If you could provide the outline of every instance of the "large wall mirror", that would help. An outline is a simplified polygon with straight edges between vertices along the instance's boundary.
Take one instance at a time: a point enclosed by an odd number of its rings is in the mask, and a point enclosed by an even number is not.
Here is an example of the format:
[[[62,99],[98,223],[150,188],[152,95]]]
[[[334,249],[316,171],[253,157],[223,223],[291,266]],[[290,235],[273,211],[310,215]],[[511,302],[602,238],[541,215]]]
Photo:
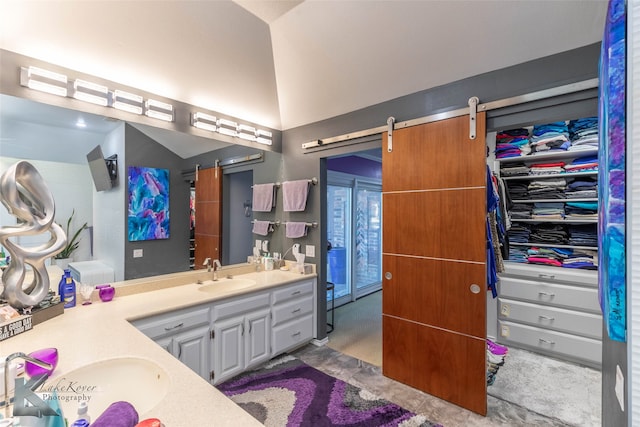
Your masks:
[[[191,198],[196,165],[205,168],[211,167],[218,161],[243,158],[258,153],[262,154],[258,159],[236,162],[223,167],[223,225],[221,261],[225,264],[241,263],[250,254],[254,238],[251,233],[251,187],[254,183],[277,182],[281,175],[281,154],[171,130],[108,118],[2,94],[0,98],[0,173],[19,160],[28,160],[38,169],[52,192],[56,203],[56,221],[64,226],[73,212],[72,232],[86,222],[89,227],[80,234],[80,244],[73,261],[100,260],[114,269],[116,281],[190,270],[193,266],[191,247]],[[169,169],[170,184],[170,235],[167,239],[130,241],[127,232],[127,212],[128,206],[127,179],[129,166]],[[118,155],[118,178],[113,189],[96,192],[86,155],[99,144],[105,157]],[[49,236],[20,236],[22,246],[38,244]],[[0,223],[4,225],[15,223],[15,219],[2,207],[0,211]]]

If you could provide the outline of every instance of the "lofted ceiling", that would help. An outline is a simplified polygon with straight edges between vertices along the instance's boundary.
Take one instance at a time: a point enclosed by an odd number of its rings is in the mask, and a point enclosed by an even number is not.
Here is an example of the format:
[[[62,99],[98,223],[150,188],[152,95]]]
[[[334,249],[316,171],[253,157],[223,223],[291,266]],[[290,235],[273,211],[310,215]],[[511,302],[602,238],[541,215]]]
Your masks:
[[[329,118],[401,96],[493,70],[594,43],[602,38],[607,0],[566,1],[562,0],[460,0],[456,1],[414,0],[341,1],[323,0],[290,1],[248,0],[154,1],[42,1],[0,0],[0,48],[266,126],[284,130]]]

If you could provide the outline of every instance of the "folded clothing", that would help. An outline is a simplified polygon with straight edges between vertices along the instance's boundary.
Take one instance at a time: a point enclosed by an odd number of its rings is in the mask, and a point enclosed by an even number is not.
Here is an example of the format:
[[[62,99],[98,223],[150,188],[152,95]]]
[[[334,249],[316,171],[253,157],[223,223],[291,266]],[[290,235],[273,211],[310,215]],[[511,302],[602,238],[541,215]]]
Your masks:
[[[134,407],[130,403],[123,401],[118,401],[113,403],[99,416],[91,423],[91,427],[135,427],[139,420],[138,414]]]

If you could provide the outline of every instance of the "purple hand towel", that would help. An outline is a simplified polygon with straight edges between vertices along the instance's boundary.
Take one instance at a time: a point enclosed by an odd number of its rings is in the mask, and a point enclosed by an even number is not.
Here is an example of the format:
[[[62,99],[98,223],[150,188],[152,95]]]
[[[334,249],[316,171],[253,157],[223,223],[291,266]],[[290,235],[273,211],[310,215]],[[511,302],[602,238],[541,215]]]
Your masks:
[[[255,220],[253,226],[253,228],[252,233],[264,236],[268,235],[269,229],[269,225],[270,225],[269,221],[263,221]]]
[[[123,401],[113,402],[97,419],[91,423],[91,427],[135,427],[139,420],[138,414],[134,407],[130,403]]]
[[[284,211],[303,211],[305,210],[309,186],[309,180],[305,180],[291,181],[287,181],[282,183],[283,199],[283,205]]]
[[[253,184],[252,211],[263,212],[270,212],[274,205],[274,188],[275,188],[273,183],[266,184]]]
[[[299,238],[305,236],[307,233],[307,227],[305,222],[286,222],[286,238]]]

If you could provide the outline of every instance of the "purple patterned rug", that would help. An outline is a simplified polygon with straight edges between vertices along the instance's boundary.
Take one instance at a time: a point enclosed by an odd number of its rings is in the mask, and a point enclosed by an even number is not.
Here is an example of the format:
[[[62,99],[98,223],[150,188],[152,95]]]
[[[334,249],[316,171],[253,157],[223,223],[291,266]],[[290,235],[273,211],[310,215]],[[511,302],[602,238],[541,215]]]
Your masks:
[[[244,373],[216,387],[266,427],[301,426],[354,426],[371,427],[378,426],[429,427],[441,426],[427,420],[424,416],[413,413],[399,406],[352,385],[328,375],[291,356],[285,356],[273,360],[258,369]]]

